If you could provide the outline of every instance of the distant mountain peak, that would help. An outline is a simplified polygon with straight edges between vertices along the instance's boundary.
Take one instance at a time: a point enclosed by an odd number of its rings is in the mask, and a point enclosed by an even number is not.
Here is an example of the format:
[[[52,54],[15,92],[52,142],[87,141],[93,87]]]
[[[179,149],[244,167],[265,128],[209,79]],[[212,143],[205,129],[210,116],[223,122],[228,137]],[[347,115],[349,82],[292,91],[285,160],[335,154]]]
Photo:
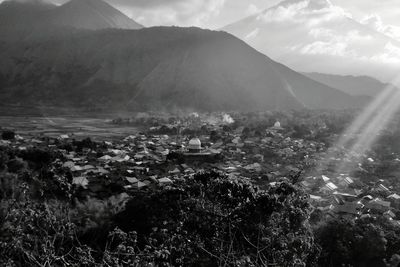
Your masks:
[[[12,33],[18,28],[23,27],[32,27],[39,22],[42,18],[43,13],[53,9],[57,8],[57,6],[46,1],[42,0],[8,0],[0,3],[0,28],[9,28]]]
[[[0,6],[22,6],[20,5],[29,6],[56,6],[51,3],[45,0],[7,0],[1,3],[0,2]]]
[[[90,29],[94,30],[108,28],[135,29],[143,28],[143,26],[137,23],[124,14],[123,13],[106,2],[102,0],[71,0],[58,8],[52,15],[53,22],[56,24],[78,28]]]
[[[113,28],[122,29],[139,29],[144,27],[139,24],[103,0],[72,0],[60,6],[53,5],[45,0],[9,0],[0,4],[0,26],[11,30],[11,32],[18,27],[45,28],[60,26],[70,27],[80,29],[96,30]]]
[[[327,73],[348,74],[358,75],[363,74],[387,81],[391,80],[397,76],[400,65],[400,56],[390,52],[400,48],[400,42],[380,31],[367,26],[352,18],[351,14],[345,9],[333,3],[329,0],[286,0],[261,12],[240,20],[222,29],[242,39],[263,53],[297,70],[308,72],[322,71]]]
[[[71,0],[67,2],[63,5],[70,6],[75,6],[79,7],[86,6],[95,7],[100,8],[98,7],[107,8],[115,8],[106,2],[102,0]]]

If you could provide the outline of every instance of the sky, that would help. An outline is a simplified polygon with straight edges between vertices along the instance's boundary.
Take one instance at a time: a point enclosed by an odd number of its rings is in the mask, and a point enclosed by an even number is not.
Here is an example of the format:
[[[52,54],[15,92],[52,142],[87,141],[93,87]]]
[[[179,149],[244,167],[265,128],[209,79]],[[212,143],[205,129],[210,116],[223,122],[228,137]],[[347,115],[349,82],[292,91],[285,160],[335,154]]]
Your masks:
[[[106,0],[116,5],[132,18],[146,26],[163,25],[196,26],[213,29],[218,29],[247,16],[261,11],[279,3],[281,0]],[[332,4],[340,6],[353,15],[356,20],[363,21],[369,20],[370,23],[383,24],[376,27],[383,27],[392,25],[400,27],[400,5],[399,0],[331,0]]]
[[[105,0],[122,11],[130,17],[140,23],[146,26],[168,25],[187,26],[195,26],[212,29],[217,29],[239,20],[249,15],[259,12],[280,2],[280,0]],[[340,6],[351,14],[354,19],[367,23],[376,28],[381,28],[400,27],[400,0],[330,0],[332,4]],[[46,0],[60,5],[68,0]],[[31,1],[29,0],[13,0],[16,1]]]

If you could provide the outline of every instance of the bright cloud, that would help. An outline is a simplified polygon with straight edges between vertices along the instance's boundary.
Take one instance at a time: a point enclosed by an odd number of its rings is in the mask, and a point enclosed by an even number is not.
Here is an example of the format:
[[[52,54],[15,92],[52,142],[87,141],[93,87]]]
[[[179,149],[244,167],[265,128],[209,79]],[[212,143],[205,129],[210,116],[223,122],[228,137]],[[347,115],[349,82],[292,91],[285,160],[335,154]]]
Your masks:
[[[360,22],[365,25],[366,25],[375,30],[389,36],[390,37],[396,39],[400,41],[400,26],[389,25],[385,25],[382,20],[382,19],[379,15],[375,14],[371,14],[363,18]]]
[[[256,19],[264,21],[265,23],[276,22],[303,23],[306,22],[311,26],[317,25],[323,22],[330,21],[344,16],[351,17],[351,15],[343,9],[339,7],[332,5],[330,1],[326,0],[305,0],[292,3],[285,5],[281,5],[276,8],[270,9],[262,14]]]
[[[400,64],[400,47],[394,45],[390,42],[388,42],[385,46],[384,48],[384,52],[374,56],[370,59],[378,62],[381,62],[389,64]]]
[[[332,42],[316,41],[301,48],[300,52],[301,54],[316,55],[325,55],[340,56],[344,56],[347,54],[346,50],[348,46],[346,43],[333,41]]]
[[[296,22],[300,22],[298,16],[303,9],[308,6],[308,1],[302,1],[285,7],[284,6],[280,6],[277,8],[273,9],[269,9],[268,11],[261,14],[257,17],[257,20],[260,20],[266,23],[273,22],[289,22],[287,21]]]
[[[250,4],[247,8],[246,13],[245,11],[246,16],[249,16],[257,14],[261,12],[262,12],[262,10],[258,8],[255,4]]]

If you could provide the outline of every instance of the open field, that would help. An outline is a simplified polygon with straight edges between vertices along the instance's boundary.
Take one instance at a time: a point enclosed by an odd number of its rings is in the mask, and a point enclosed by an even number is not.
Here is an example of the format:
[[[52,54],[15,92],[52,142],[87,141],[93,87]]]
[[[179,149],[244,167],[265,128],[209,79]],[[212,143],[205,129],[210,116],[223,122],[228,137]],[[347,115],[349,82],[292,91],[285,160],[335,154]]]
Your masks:
[[[36,136],[40,135],[52,137],[56,137],[62,134],[67,134],[72,137],[75,136],[81,138],[89,137],[96,140],[112,139],[137,133],[139,131],[137,127],[129,126],[120,126],[112,124],[110,119],[98,118],[88,118],[66,117],[40,117],[20,116],[16,117],[10,116],[0,116],[0,127],[14,130],[21,135],[32,135]]]

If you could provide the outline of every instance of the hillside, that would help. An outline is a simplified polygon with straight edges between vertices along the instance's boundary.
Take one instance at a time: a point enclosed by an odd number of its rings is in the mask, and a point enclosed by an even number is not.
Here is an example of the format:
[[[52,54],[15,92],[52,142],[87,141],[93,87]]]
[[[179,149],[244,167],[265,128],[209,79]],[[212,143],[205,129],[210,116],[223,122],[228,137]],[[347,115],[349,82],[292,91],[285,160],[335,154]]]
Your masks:
[[[30,104],[42,103],[56,105],[97,107],[119,109],[146,109],[150,107],[163,108],[192,108],[202,110],[277,110],[306,108],[321,109],[339,109],[353,107],[359,104],[358,100],[338,90],[314,81],[272,60],[256,51],[240,40],[227,33],[202,30],[195,28],[179,28],[157,27],[135,31],[121,30],[65,32],[61,34],[45,35],[18,42],[4,41],[0,43],[0,71],[1,97],[11,103]]]
[[[45,21],[45,23],[64,26],[69,26],[77,28],[88,29],[94,30],[111,28],[126,29],[141,29],[143,26],[129,18],[121,12],[102,0],[72,0],[54,10],[52,10]]]
[[[15,1],[5,1],[0,4],[0,29],[9,28],[13,29],[17,28],[26,27],[32,27],[32,24],[38,23],[40,19],[40,15],[53,9],[57,7],[57,6],[44,2],[40,0],[34,1],[21,2]]]
[[[144,27],[137,23],[112,6],[102,0],[72,0],[62,5],[57,6],[41,0],[29,0],[21,2],[11,1],[6,1],[0,4],[0,29],[10,31],[23,28],[32,30],[41,30],[57,26],[65,26],[80,29],[86,29],[93,30],[113,28],[120,29],[138,29]]]
[[[383,90],[389,85],[371,77],[365,76],[353,76],[347,75],[345,76],[328,74],[316,73],[302,73],[305,75],[314,80],[338,89],[344,92],[354,96],[368,96],[373,97],[377,95],[383,91]]]

